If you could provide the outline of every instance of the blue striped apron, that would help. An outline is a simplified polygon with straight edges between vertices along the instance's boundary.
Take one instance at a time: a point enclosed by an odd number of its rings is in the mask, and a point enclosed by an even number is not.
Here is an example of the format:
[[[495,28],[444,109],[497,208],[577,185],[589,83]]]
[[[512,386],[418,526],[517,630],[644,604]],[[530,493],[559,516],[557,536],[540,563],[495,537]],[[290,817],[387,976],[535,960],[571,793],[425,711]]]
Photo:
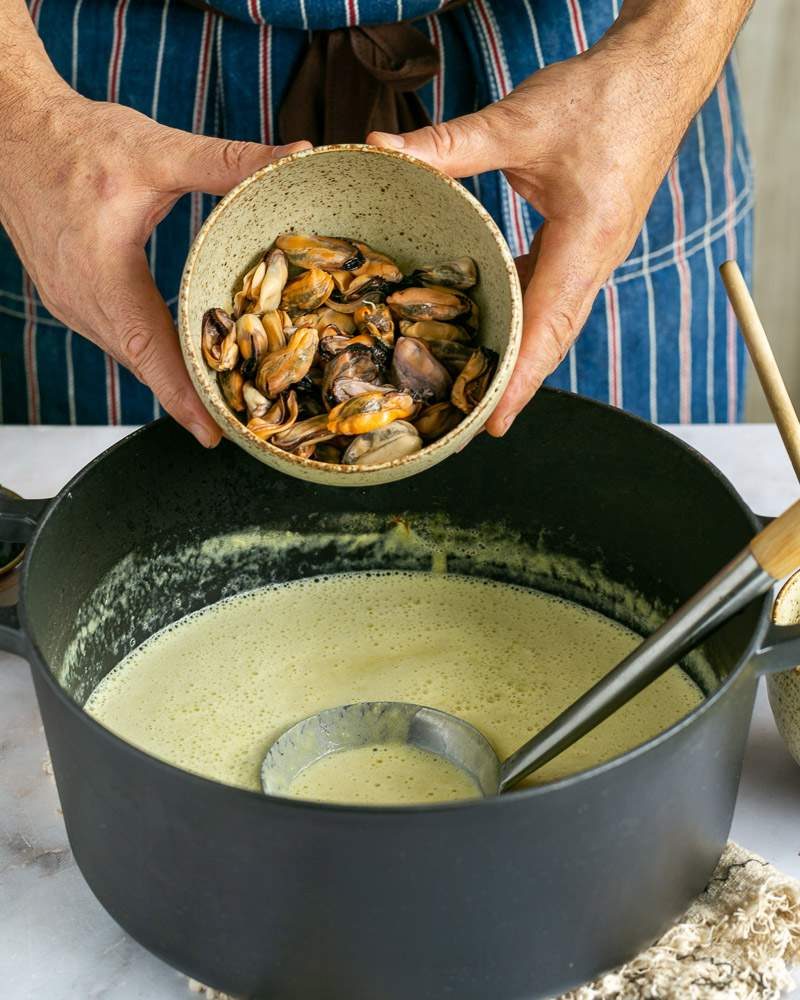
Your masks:
[[[171,0],[31,0],[31,14],[57,70],[80,92],[95,99],[121,102],[173,127],[211,135],[268,142],[275,141],[277,109],[308,44],[308,30],[421,17],[417,23],[441,53],[441,72],[419,93],[434,122],[470,112],[500,98],[538,68],[585,50],[605,32],[618,13],[619,0],[475,0],[442,14],[438,0],[213,0],[225,17]],[[729,63],[713,93],[690,128],[631,253],[599,293],[585,329],[548,384],[576,391],[661,422],[727,422],[741,418],[743,399],[743,348],[716,269],[724,259],[735,256],[748,276],[751,262],[753,181],[734,70]],[[90,343],[64,327],[44,307],[5,234],[0,229],[0,421],[40,423],[140,423],[158,415],[160,409],[149,390]],[[195,193],[182,199],[154,233],[148,247],[151,268],[168,305],[174,310],[181,270],[189,245],[215,199]],[[499,223],[515,255],[525,252],[541,219],[509,187],[501,175],[493,173],[466,181]]]

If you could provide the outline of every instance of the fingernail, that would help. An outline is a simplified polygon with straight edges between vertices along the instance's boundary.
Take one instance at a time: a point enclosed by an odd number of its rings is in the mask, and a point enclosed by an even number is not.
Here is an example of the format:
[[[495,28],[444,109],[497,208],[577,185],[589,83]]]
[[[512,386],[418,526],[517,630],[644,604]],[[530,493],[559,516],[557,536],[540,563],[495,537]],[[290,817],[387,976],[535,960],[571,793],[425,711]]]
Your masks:
[[[297,150],[297,148],[300,144],[298,142],[273,147],[273,158],[276,159],[289,155]]]
[[[405,139],[400,135],[379,132],[374,134],[380,140],[380,144],[391,148],[402,149],[405,145]]]
[[[502,434],[505,434],[509,430],[513,423],[516,417],[516,414],[510,414],[504,418],[502,428]]]
[[[199,442],[203,447],[208,448],[212,447],[214,443],[213,436],[207,427],[200,423],[191,423],[188,428],[192,434]]]

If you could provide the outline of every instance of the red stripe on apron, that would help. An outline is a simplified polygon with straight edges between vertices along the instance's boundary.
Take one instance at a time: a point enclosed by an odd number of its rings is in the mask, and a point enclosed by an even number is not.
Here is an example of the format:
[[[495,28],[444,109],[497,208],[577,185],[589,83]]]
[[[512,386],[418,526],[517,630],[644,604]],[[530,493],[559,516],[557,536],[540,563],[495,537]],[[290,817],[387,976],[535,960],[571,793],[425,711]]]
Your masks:
[[[443,121],[443,95],[445,64],[445,51],[443,46],[440,26],[436,17],[427,18],[430,28],[432,41],[440,56],[440,63],[439,70],[432,82],[433,92],[433,119],[436,124]]]
[[[193,132],[198,133],[203,130],[205,122],[205,112],[208,87],[208,81],[210,61],[211,39],[211,18],[209,13],[204,14],[200,51],[194,108],[193,113]]]
[[[260,128],[261,141],[267,144],[272,144],[272,121],[271,66],[271,58],[272,30],[269,25],[263,25],[260,30],[259,43],[259,94]]]
[[[683,243],[685,235],[685,221],[683,192],[679,177],[678,162],[675,158],[668,172],[668,182],[673,204],[673,220],[676,266],[679,280],[680,302],[678,347],[679,351],[679,419],[681,423],[691,423],[692,379],[692,356],[691,333],[692,297],[691,276],[687,262]]]
[[[567,0],[571,26],[577,54],[587,51],[588,43],[582,16],[580,4],[577,0]]]
[[[724,146],[724,179],[727,204],[729,208],[733,206],[735,199],[735,189],[733,177],[733,136],[730,105],[724,73],[718,85],[718,91]],[[736,332],[736,320],[732,308],[728,302],[727,309],[726,348],[727,366],[727,422],[734,422],[737,416],[738,374],[738,366]],[[731,218],[726,228],[726,255],[728,259],[736,259],[738,249],[735,228],[735,219]]]
[[[211,15],[207,13],[204,16],[198,65],[192,129],[195,134],[203,134],[205,130],[205,124],[210,64],[212,44],[212,30]],[[200,227],[202,219],[202,206],[203,196],[201,192],[192,192],[191,199],[190,239],[193,240]]]
[[[264,33],[262,51],[262,55],[264,122],[264,142],[271,145],[274,141],[273,132],[271,59],[272,37],[272,28],[267,24]]]
[[[109,68],[108,87],[108,101],[117,103],[119,99],[119,89],[123,51],[125,42],[125,18],[129,0],[119,0],[114,16],[112,46]]]

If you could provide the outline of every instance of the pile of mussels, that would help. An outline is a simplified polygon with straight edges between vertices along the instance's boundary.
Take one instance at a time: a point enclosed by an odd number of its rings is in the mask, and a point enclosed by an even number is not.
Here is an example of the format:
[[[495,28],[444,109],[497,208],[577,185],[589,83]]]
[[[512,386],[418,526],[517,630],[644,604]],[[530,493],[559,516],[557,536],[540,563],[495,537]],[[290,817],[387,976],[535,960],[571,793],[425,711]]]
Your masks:
[[[202,350],[205,361],[216,373],[225,401],[254,435],[302,458],[352,465],[373,465],[410,455],[454,428],[483,398],[498,362],[496,353],[475,343],[478,321],[477,304],[464,292],[477,283],[477,267],[470,257],[418,268],[406,277],[391,258],[356,240],[294,233],[282,235],[244,278],[231,314],[220,308],[209,309],[202,321]]]

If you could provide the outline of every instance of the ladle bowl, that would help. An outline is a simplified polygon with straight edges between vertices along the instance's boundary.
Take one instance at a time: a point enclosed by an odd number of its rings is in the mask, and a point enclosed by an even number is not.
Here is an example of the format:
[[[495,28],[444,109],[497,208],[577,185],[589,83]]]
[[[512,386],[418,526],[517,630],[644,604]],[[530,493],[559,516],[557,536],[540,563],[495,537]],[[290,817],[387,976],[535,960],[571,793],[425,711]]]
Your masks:
[[[485,797],[500,793],[500,762],[491,744],[481,732],[469,723],[449,713],[411,703],[381,701],[351,704],[328,709],[305,718],[288,729],[272,743],[262,763],[261,784],[267,794],[286,795],[301,773],[328,755],[373,745],[407,745],[443,758],[466,773]]]

